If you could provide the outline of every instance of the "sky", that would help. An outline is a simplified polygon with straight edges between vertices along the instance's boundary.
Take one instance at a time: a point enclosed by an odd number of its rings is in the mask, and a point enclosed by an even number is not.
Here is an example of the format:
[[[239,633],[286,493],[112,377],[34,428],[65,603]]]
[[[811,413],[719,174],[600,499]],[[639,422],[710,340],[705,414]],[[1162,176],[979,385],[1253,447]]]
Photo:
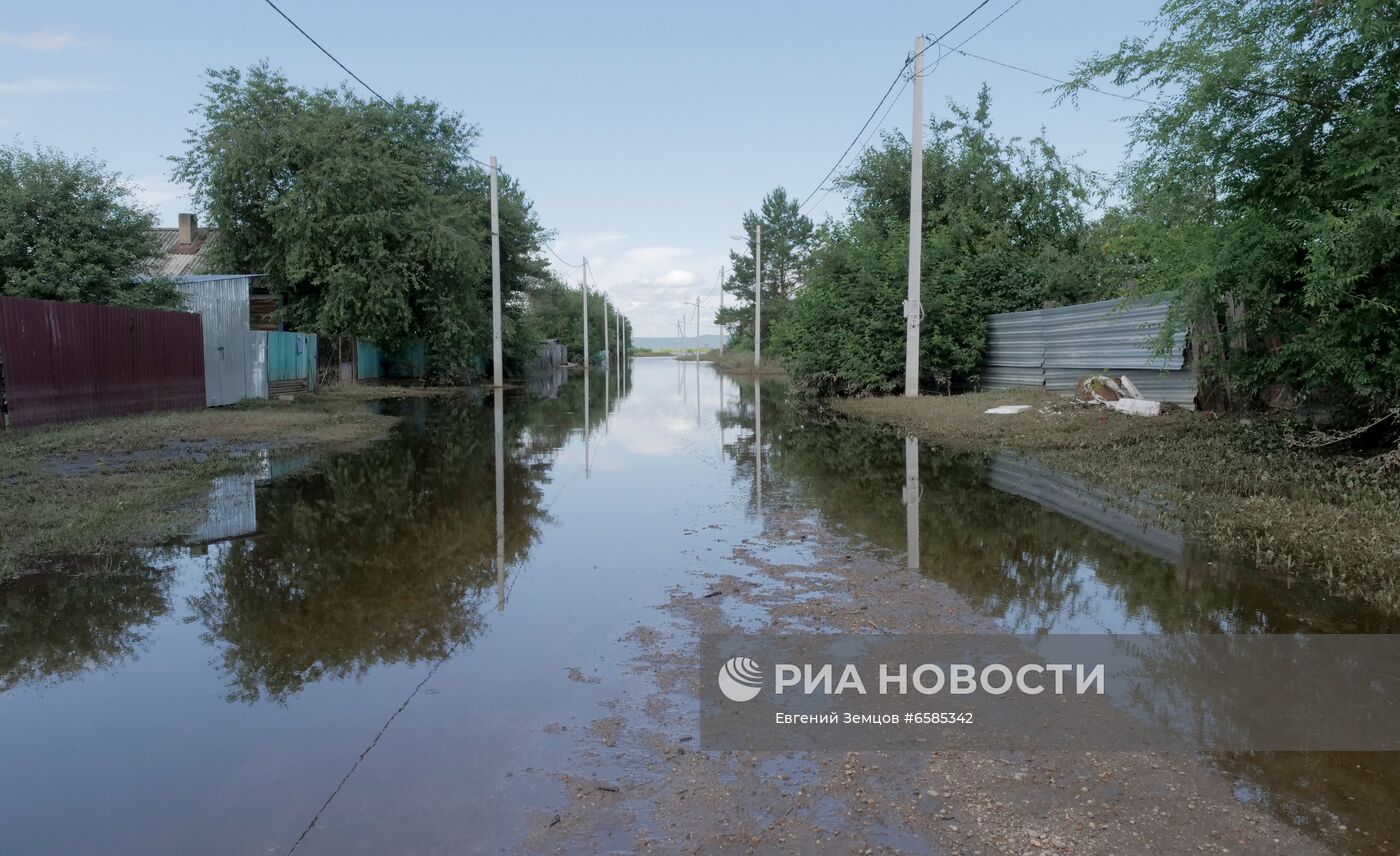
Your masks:
[[[575,264],[586,255],[598,286],[613,296],[640,336],[673,335],[687,302],[702,298],[701,331],[712,334],[718,270],[725,264],[742,216],[778,185],[803,200],[817,188],[880,100],[920,33],[939,35],[980,2],[706,2],[540,2],[482,3],[274,0],[289,15],[377,91],[434,98],[480,127],[479,159],[496,154],[503,169],[520,180],[559,254]],[[348,77],[261,0],[176,3],[48,0],[10,5],[0,20],[0,140],[95,155],[126,176],[165,226],[193,207],[186,190],[170,181],[168,156],[180,153],[209,67],[247,66],[264,59],[304,87],[335,86]],[[992,88],[994,126],[1004,136],[1044,135],[1086,169],[1113,175],[1124,160],[1132,102],[1086,93],[1077,104],[1056,106],[1044,80],[969,57],[950,55],[925,80],[925,112],[945,113],[948,99],[971,104],[984,81]],[[1141,0],[991,0],[948,39],[954,45],[1003,13],[964,50],[1062,78],[1077,62],[1144,31],[1158,4]],[[885,127],[908,133],[913,113],[907,88],[885,118]],[[809,212],[817,219],[843,216],[846,200],[834,192]],[[579,272],[550,258],[565,279],[576,284]]]

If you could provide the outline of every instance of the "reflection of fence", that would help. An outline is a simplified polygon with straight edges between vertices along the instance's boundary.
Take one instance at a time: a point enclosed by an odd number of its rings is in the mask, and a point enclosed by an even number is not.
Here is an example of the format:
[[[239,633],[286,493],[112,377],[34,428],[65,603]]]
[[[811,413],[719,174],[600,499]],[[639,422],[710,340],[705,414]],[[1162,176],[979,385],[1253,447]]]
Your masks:
[[[194,314],[98,305],[0,297],[0,381],[3,385],[7,425],[17,427],[154,411],[202,408],[205,404],[205,382],[201,320]]]
[[[1170,304],[1165,302],[1111,300],[1058,308],[991,315],[988,319],[988,344],[982,375],[985,388],[1039,387],[1062,392],[1073,391],[1081,377],[1104,371],[1114,376],[1127,375],[1147,398],[1187,405],[1192,404],[1197,390],[1194,370],[1186,364],[1185,331],[1175,333],[1170,349],[1164,354],[1155,354],[1156,339],[1167,320]]]
[[[989,485],[997,490],[1021,496],[1175,565],[1183,564],[1186,548],[1183,537],[1139,518],[1137,513],[1154,516],[1160,509],[1146,498],[1115,495],[1068,476],[1054,472],[1024,456],[998,452],[991,458],[987,479]]]

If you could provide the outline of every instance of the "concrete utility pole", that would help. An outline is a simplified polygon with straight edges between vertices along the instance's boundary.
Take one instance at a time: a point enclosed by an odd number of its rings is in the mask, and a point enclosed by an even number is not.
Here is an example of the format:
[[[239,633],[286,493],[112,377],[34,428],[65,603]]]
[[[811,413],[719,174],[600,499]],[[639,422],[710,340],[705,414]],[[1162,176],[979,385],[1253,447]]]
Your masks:
[[[919,352],[922,315],[921,298],[922,198],[923,100],[923,58],[925,50],[925,36],[916,36],[912,63],[913,85],[913,117],[911,133],[911,181],[908,286],[907,298],[904,304],[906,328],[905,397],[919,396]]]
[[[503,386],[502,330],[501,282],[500,265],[500,235],[498,205],[498,173],[497,158],[493,155],[490,159],[490,195],[492,290],[492,338],[493,386],[499,389]]]
[[[610,368],[611,364],[609,360],[609,322],[608,315],[609,313],[606,295],[600,293],[602,301],[604,356],[604,365],[605,369]]]
[[[621,317],[614,306],[614,328],[616,339],[616,345],[614,349],[618,362],[619,388],[621,384],[621,376],[623,361],[624,360],[623,353],[624,338],[622,328],[623,321]]]
[[[588,303],[587,260],[585,256],[582,266],[582,277],[583,281],[582,290],[583,339],[583,365],[586,370],[590,365],[588,326]]]
[[[755,330],[754,353],[754,366],[756,370],[760,368],[761,356],[761,273],[762,223],[756,223],[755,260]]]
[[[699,362],[700,349],[699,345],[701,333],[701,326],[700,307],[703,301],[698,295],[695,301],[686,304],[687,306],[691,305],[695,306],[697,315],[696,320],[696,330],[697,340],[693,351],[695,362]]]
[[[723,298],[724,290],[724,281],[725,269],[722,265],[719,271],[719,315],[723,316],[724,304]],[[721,336],[721,342],[720,351],[723,352],[727,344],[727,329],[725,325],[720,324]]]

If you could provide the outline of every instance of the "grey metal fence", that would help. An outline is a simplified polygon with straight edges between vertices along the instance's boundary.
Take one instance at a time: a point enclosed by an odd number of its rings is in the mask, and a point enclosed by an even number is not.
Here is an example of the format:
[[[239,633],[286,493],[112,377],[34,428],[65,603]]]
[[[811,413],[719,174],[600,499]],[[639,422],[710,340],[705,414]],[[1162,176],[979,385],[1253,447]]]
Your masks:
[[[1139,299],[1129,301],[1111,300],[1065,307],[988,316],[988,346],[982,373],[982,385],[987,388],[1039,388],[1071,393],[1083,376],[1102,372],[1116,377],[1126,375],[1147,398],[1191,406],[1196,395],[1196,376],[1188,362],[1185,331],[1174,332],[1170,348],[1164,354],[1156,351],[1157,340],[1171,307],[1167,300]]]

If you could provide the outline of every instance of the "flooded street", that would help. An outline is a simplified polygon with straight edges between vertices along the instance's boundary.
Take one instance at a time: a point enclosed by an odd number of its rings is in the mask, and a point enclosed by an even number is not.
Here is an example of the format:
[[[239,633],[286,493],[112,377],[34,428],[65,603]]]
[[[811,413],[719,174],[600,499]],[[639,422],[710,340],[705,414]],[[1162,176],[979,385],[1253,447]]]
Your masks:
[[[817,550],[784,534],[798,520],[892,566],[951,588],[979,619],[1022,633],[1199,633],[1395,632],[1397,622],[1312,589],[1203,555],[1170,533],[1152,529],[1023,458],[942,453],[884,430],[799,409],[777,381],[739,381],[669,359],[638,359],[627,375],[557,376],[508,393],[498,419],[489,393],[392,402],[406,420],[390,440],[319,462],[273,459],[253,478],[226,480],[195,542],[69,564],[67,572],[10,581],[0,591],[0,820],[6,853],[456,853],[513,851],[556,822],[578,776],[617,783],[646,775],[636,760],[648,747],[627,741],[628,717],[655,696],[655,675],[638,666],[640,628],[668,627],[672,652],[689,648],[694,633],[665,608],[679,596],[706,599],[720,578],[756,579],[754,564],[818,565]],[[1391,797],[1400,786],[1394,755],[1256,754],[1213,759],[1239,802],[1258,805],[1338,851],[1386,852],[1400,831]],[[711,598],[731,626],[754,631],[772,623],[762,607],[727,596]],[[682,740],[687,713],[684,701],[660,734]],[[768,771],[801,779],[803,758]]]

